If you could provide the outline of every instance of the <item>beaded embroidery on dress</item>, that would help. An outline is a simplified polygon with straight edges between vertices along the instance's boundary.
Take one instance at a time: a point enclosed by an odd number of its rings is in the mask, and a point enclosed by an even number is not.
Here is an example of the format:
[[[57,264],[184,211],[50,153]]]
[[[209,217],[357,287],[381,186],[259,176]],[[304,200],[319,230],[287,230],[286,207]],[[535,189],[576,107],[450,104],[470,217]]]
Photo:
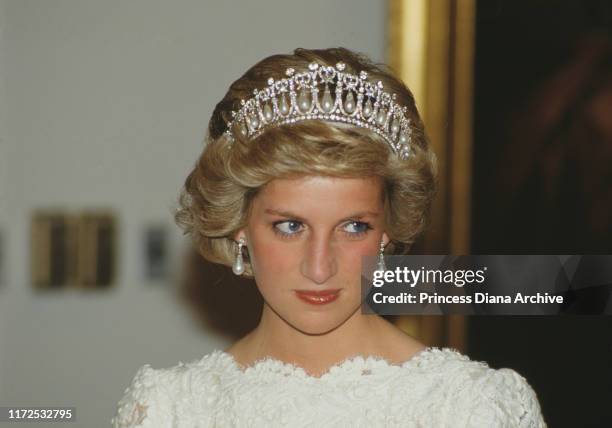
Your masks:
[[[270,358],[261,359],[244,370],[227,352],[216,350],[197,360],[165,369],[154,369],[148,364],[140,368],[119,403],[117,412],[111,423],[114,428],[139,427],[145,428],[162,427],[352,427],[495,427],[546,428],[536,394],[524,378],[512,369],[492,369],[485,363],[471,360],[454,349],[429,347],[398,366],[378,357],[353,357],[333,366],[320,377],[311,376],[301,367]]]

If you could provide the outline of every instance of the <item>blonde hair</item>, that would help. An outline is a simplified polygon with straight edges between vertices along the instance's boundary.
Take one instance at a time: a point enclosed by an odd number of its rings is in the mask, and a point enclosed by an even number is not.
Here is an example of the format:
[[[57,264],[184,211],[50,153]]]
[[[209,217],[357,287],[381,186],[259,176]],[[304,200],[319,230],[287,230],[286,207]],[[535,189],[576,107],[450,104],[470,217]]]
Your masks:
[[[415,240],[424,230],[429,221],[431,204],[436,188],[436,158],[428,141],[411,92],[386,66],[374,63],[365,56],[343,48],[318,50],[296,49],[292,55],[274,55],[261,60],[231,85],[225,96],[216,106],[209,123],[205,147],[194,168],[187,177],[179,198],[179,208],[175,215],[176,223],[191,237],[199,253],[209,261],[231,266],[236,256],[235,234],[247,224],[250,204],[253,198],[264,185],[276,178],[294,178],[311,175],[352,178],[377,176],[383,179],[383,187],[385,230],[391,240],[386,249],[388,254],[406,254]],[[402,160],[392,152],[382,137],[370,130],[353,125],[312,120],[272,127],[253,139],[248,140],[238,135],[232,144],[224,134],[231,119],[231,112],[239,109],[241,99],[249,99],[253,90],[265,87],[269,77],[282,78],[286,68],[291,67],[298,71],[307,69],[309,62],[330,65],[343,61],[348,72],[356,74],[363,70],[368,72],[369,80],[382,82],[387,92],[396,93],[398,103],[407,107],[407,116],[412,122],[411,144],[412,152],[408,160]],[[244,276],[253,276],[246,252],[247,259]]]

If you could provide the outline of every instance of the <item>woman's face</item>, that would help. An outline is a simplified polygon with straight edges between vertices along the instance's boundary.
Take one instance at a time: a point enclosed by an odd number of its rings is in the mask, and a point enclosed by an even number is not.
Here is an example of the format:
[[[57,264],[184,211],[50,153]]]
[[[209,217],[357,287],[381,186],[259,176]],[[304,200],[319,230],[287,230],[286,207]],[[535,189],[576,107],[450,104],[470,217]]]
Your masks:
[[[319,334],[332,330],[357,313],[361,303],[361,272],[362,256],[377,256],[382,236],[386,245],[388,238],[383,232],[384,221],[382,195],[382,178],[338,178],[309,176],[297,179],[275,179],[262,188],[252,202],[248,226],[237,235],[245,237],[256,283],[267,305],[266,310],[271,310],[292,327],[309,334]],[[296,290],[325,290],[340,289],[338,296],[333,302],[320,305],[309,304],[298,297]]]

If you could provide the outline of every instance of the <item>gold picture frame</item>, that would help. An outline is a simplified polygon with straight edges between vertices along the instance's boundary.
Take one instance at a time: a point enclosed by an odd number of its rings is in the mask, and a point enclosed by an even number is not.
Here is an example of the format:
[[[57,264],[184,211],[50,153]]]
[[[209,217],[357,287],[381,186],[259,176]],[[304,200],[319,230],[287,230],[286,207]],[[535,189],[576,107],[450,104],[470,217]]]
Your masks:
[[[432,209],[432,222],[429,230],[424,237],[423,248],[424,253],[470,254],[471,179],[473,80],[476,0],[388,0],[388,43],[387,52],[388,62],[412,91],[439,162],[439,190]],[[431,345],[452,347],[463,351],[465,347],[465,318],[461,315],[441,316],[401,316],[395,322],[400,328]]]

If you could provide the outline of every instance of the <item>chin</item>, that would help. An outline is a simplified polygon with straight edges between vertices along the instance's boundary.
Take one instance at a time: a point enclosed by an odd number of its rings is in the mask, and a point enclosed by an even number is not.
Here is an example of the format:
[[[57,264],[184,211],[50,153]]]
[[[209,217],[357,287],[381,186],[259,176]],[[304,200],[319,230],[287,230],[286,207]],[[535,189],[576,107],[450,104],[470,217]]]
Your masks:
[[[329,315],[331,314],[314,313],[310,313],[296,319],[296,317],[292,317],[290,324],[295,328],[306,334],[314,335],[327,333],[333,330],[345,322],[348,316],[343,317],[337,314]]]

